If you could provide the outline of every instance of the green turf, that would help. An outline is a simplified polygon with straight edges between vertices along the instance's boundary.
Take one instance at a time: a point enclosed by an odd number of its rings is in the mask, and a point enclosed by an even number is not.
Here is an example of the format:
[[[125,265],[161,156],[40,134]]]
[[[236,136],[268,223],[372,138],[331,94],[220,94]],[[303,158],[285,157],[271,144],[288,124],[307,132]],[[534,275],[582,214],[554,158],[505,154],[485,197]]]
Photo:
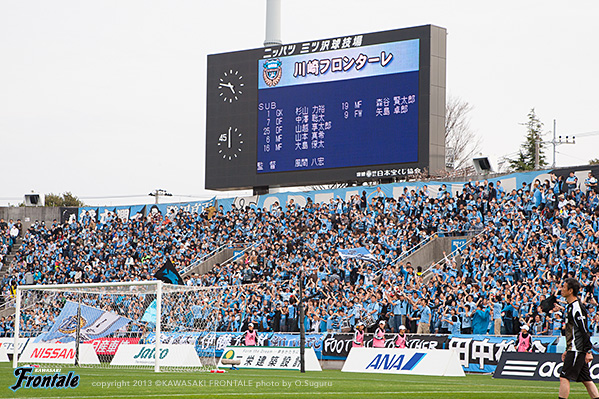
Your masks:
[[[464,377],[436,377],[350,373],[330,370],[302,374],[295,371],[271,371],[249,370],[228,371],[223,374],[213,374],[205,372],[156,373],[146,370],[86,368],[62,368],[61,373],[66,374],[70,369],[81,376],[80,385],[73,389],[19,389],[16,393],[7,388],[17,381],[9,364],[1,363],[0,368],[1,398],[120,398],[208,398],[212,397],[221,398],[235,397],[252,398],[278,397],[301,398],[343,398],[384,397],[419,398],[556,398],[559,384],[555,382],[535,382],[511,380],[496,380],[487,375],[468,375]],[[588,397],[582,384],[573,384],[571,398],[583,398]],[[102,383],[112,386],[100,387]],[[120,388],[114,383],[121,383]]]

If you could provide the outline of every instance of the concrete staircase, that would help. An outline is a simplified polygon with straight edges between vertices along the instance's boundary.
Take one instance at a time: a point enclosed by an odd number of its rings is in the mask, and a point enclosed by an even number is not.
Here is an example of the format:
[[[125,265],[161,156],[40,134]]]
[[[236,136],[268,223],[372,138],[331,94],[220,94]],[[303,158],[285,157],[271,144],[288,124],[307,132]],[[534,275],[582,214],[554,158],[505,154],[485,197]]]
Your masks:
[[[2,266],[0,269],[0,281],[3,281],[2,280],[8,272],[9,265],[10,265],[18,252],[22,246],[23,240],[21,237],[17,237],[17,238],[9,254],[5,256]]]
[[[444,258],[443,251],[448,255],[452,252],[452,242],[455,240],[461,240],[465,239],[467,240],[472,237],[466,236],[457,236],[453,237],[436,237],[429,242],[400,261],[405,265],[409,261],[416,272],[418,266],[421,266],[423,275],[434,264]]]
[[[18,237],[13,245],[10,253],[6,255],[1,265],[0,272],[0,283],[4,279],[8,272],[9,267],[22,245],[23,241],[22,237]],[[10,315],[14,315],[14,300],[9,299],[0,306],[0,317],[5,317]]]
[[[211,256],[198,263],[192,265],[182,272],[180,276],[184,277],[189,276],[195,273],[201,275],[206,273],[213,269],[216,264],[220,264],[222,265],[232,261],[235,258],[236,254],[245,253],[251,249],[254,245],[246,244],[236,244],[231,247],[221,247]]]

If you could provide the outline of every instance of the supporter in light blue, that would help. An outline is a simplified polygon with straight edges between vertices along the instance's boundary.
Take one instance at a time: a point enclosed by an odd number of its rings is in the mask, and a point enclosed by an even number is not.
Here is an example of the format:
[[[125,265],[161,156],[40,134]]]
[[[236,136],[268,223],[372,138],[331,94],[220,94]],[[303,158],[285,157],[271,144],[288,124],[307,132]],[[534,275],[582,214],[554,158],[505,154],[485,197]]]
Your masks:
[[[486,334],[488,330],[490,318],[490,312],[488,307],[486,304],[486,299],[481,298],[477,303],[477,308],[471,313],[473,334]]]

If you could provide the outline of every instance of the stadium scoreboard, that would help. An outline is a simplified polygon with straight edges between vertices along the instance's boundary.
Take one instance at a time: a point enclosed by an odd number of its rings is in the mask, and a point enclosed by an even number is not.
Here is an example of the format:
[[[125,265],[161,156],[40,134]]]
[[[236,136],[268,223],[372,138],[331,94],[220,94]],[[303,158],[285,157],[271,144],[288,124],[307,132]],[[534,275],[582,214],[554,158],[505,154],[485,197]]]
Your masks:
[[[243,189],[394,178],[416,174],[425,169],[432,173],[444,169],[445,161],[444,121],[445,117],[445,74],[446,32],[444,28],[428,25],[418,27],[298,43],[208,56],[207,83],[206,152],[205,185],[207,189]]]

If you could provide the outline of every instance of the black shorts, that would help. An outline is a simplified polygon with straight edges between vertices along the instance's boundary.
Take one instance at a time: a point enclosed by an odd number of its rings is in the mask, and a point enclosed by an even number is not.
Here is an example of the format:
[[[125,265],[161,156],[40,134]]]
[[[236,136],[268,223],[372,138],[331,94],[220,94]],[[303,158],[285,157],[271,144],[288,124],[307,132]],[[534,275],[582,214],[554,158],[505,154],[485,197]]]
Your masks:
[[[575,352],[573,351],[567,351],[565,357],[561,373],[560,374],[560,378],[565,378],[571,381],[577,382],[592,381],[590,374],[589,367],[585,360],[586,353]]]

